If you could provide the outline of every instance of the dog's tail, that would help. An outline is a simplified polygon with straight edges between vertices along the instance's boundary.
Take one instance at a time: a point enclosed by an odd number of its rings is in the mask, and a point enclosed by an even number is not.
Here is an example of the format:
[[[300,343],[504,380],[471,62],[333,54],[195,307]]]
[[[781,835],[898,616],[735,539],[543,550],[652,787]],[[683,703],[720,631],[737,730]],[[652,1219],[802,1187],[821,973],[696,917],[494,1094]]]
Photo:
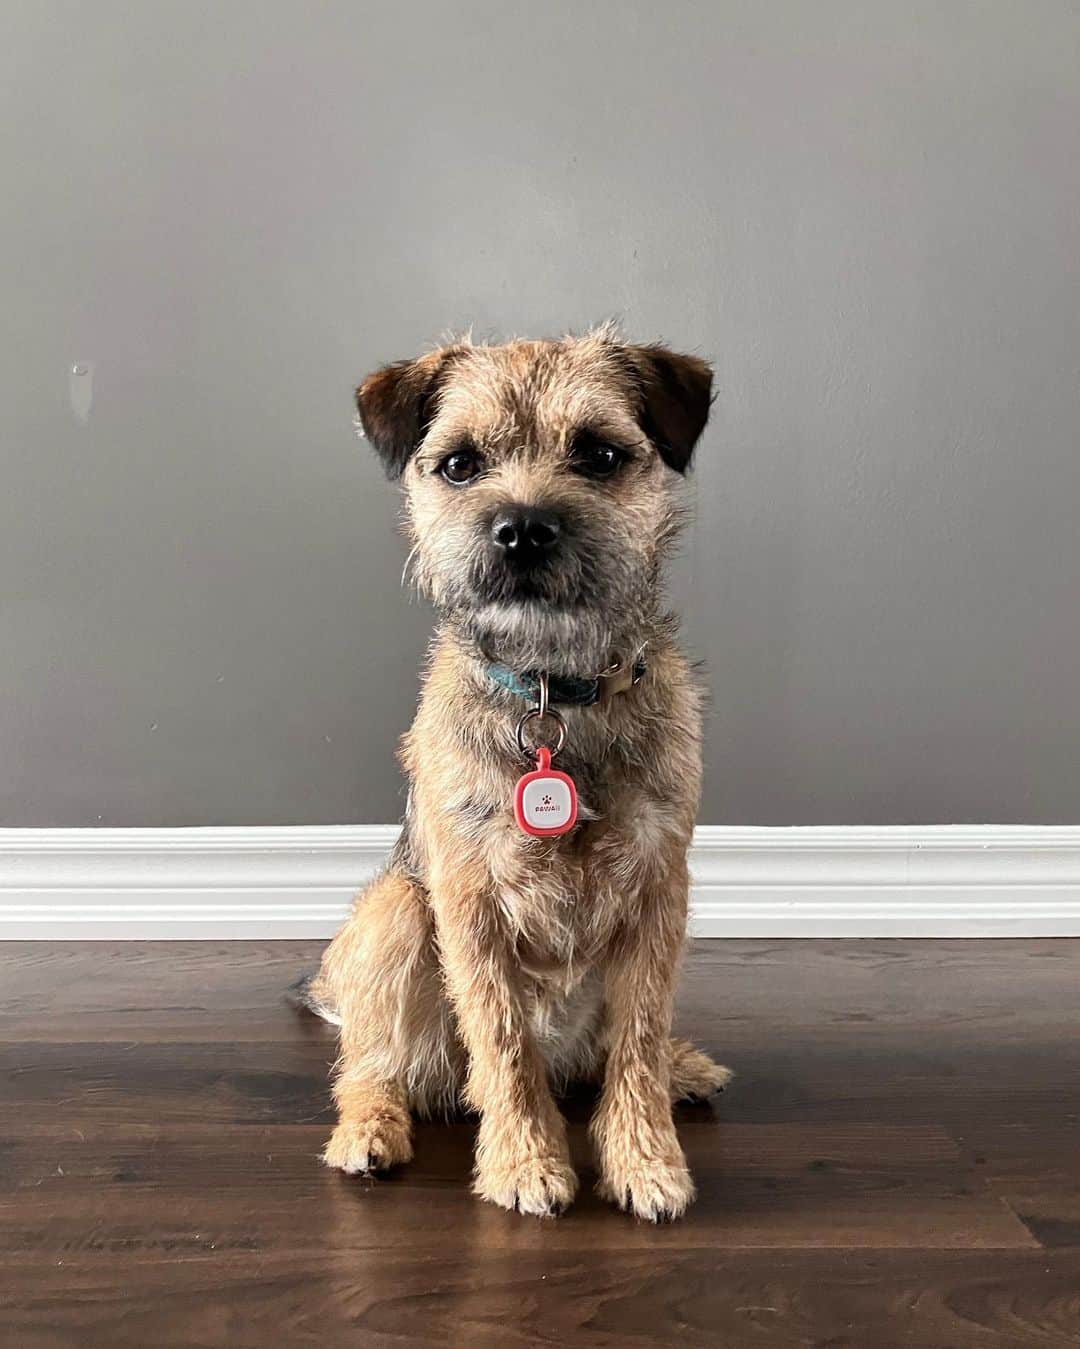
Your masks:
[[[312,973],[301,977],[288,991],[289,1001],[299,1010],[303,1010],[313,1014],[333,1025],[338,1026],[342,1024],[340,1015],[333,1003],[327,996],[319,980],[318,973]]]

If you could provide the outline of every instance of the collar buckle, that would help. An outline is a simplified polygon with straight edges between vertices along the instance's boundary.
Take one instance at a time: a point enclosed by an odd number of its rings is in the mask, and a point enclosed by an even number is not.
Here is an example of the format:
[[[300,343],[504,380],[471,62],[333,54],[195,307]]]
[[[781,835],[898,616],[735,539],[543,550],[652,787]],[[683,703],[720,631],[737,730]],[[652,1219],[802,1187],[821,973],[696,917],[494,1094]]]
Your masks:
[[[629,690],[640,682],[645,672],[644,645],[637,652],[632,660],[616,662],[597,676],[597,701],[607,702],[613,697]]]

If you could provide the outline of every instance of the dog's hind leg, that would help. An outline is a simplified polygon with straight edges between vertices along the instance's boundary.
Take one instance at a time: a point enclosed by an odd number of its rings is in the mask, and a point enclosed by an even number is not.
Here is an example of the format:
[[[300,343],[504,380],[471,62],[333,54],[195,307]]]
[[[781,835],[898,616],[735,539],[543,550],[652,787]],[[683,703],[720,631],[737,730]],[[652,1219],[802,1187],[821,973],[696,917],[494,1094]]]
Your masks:
[[[347,1071],[339,1075],[334,1086],[334,1096],[338,1111],[338,1123],[322,1155],[322,1160],[329,1166],[351,1174],[368,1174],[385,1170],[411,1160],[413,1154],[411,1117],[404,1089],[397,1082],[382,1082],[350,1075]]]
[[[313,999],[335,1012],[340,1021],[340,1049],[333,1090],[339,1120],[322,1158],[329,1165],[351,1173],[383,1170],[412,1158],[411,1109],[425,1113],[454,1101],[461,1071],[450,1012],[441,988],[429,911],[424,893],[416,881],[401,872],[389,871],[371,884],[326,952],[310,993]]]
[[[672,1057],[670,1094],[673,1102],[690,1102],[703,1101],[723,1089],[734,1075],[730,1069],[717,1063],[686,1040],[673,1038],[671,1044]]]

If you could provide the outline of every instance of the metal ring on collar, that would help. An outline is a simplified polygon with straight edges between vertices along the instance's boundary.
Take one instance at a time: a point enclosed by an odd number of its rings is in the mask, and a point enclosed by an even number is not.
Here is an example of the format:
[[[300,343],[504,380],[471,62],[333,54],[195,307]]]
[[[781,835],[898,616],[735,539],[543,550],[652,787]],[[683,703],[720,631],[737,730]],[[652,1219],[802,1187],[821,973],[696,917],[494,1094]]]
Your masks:
[[[557,756],[565,744],[567,730],[565,722],[560,714],[553,708],[549,707],[543,712],[538,707],[528,709],[517,722],[516,733],[517,744],[523,755],[528,759],[535,757],[535,748],[527,745],[524,736],[525,727],[531,720],[544,718],[554,721],[558,729],[557,741],[551,751],[552,757]]]

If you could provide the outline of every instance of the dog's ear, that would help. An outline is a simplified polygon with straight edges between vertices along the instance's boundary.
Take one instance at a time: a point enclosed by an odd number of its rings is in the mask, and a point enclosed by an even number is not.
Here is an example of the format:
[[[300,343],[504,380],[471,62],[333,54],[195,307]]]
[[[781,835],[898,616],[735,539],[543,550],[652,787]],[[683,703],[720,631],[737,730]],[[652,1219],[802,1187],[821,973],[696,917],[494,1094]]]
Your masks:
[[[639,418],[643,431],[669,466],[682,474],[687,470],[696,444],[707,422],[712,402],[712,370],[706,362],[696,356],[677,354],[660,345],[624,347],[632,372],[639,403]]]
[[[437,409],[437,395],[458,348],[447,347],[410,361],[400,361],[384,366],[366,378],[355,393],[360,425],[382,462],[389,478],[400,478],[410,457],[422,440]]]

